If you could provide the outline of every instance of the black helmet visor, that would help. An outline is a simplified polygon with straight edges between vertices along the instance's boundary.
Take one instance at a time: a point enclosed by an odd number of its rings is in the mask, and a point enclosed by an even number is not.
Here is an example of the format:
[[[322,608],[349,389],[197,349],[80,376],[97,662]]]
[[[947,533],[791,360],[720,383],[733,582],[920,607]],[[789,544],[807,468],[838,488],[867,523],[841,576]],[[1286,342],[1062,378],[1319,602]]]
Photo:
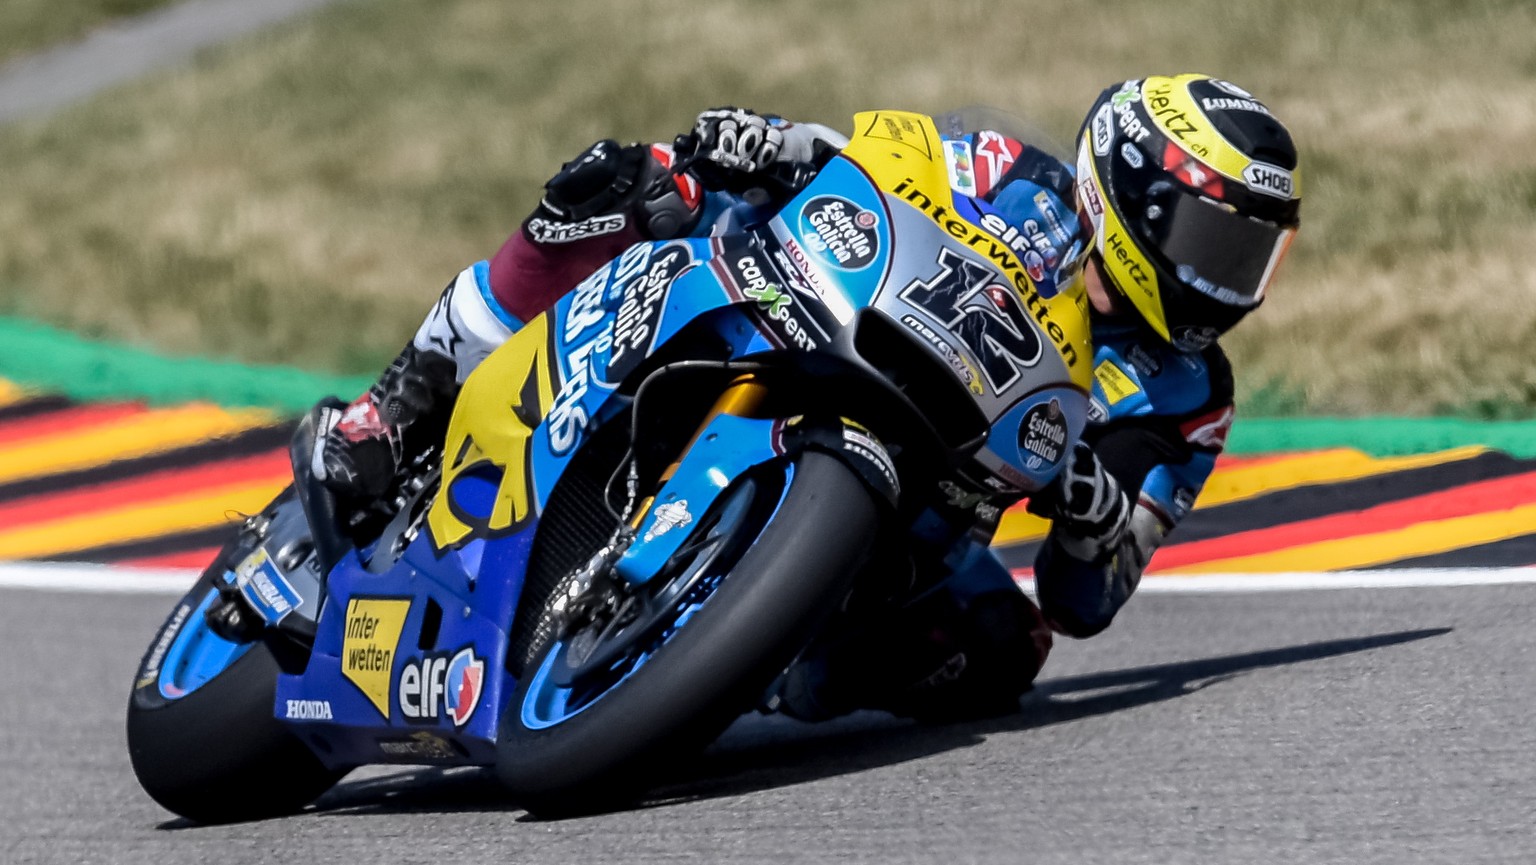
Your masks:
[[[1160,182],[1148,189],[1140,225],[1143,237],[1168,261],[1175,276],[1184,284],[1222,304],[1249,308],[1260,302],[1291,241],[1295,231],[1237,214],[1228,206],[1171,183]]]

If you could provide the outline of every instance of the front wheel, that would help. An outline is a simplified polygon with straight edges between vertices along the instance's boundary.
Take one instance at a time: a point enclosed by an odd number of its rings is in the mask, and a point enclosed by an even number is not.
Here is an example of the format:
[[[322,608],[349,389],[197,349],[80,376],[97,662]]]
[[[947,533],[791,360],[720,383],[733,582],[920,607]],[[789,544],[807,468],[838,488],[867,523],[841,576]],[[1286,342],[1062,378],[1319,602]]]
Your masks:
[[[607,807],[641,792],[666,764],[708,744],[754,702],[800,649],[844,593],[874,537],[878,522],[877,505],[861,481],[839,459],[806,451],[781,476],[743,479],[725,493],[686,541],[668,572],[657,576],[648,588],[669,613],[650,639],[634,641],[613,663],[576,665],[581,671],[572,676],[571,653],[592,657],[604,649],[590,644],[603,637],[579,631],[534,653],[503,717],[498,744],[498,773],[518,802],[534,814],[561,814]]]
[[[275,816],[299,810],[334,784],[341,774],[325,768],[314,754],[273,715],[279,663],[263,642],[234,643],[211,631],[203,614],[218,598],[216,582],[223,579],[228,566],[250,552],[260,540],[243,531],[217,558],[161,626],[140,664],[127,711],[127,740],[132,766],[143,789],[164,808],[197,822],[218,823]]]

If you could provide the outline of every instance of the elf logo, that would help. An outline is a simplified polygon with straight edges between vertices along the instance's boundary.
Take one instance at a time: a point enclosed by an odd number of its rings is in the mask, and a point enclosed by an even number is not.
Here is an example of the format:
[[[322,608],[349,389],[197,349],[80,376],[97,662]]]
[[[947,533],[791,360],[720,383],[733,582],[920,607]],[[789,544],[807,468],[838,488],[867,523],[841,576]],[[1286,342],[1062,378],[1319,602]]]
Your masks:
[[[470,720],[481,698],[484,681],[484,661],[476,657],[472,648],[466,647],[451,655],[447,652],[433,653],[408,661],[401,671],[397,693],[400,711],[408,722],[434,723],[445,717],[451,720],[456,727],[462,727]]]

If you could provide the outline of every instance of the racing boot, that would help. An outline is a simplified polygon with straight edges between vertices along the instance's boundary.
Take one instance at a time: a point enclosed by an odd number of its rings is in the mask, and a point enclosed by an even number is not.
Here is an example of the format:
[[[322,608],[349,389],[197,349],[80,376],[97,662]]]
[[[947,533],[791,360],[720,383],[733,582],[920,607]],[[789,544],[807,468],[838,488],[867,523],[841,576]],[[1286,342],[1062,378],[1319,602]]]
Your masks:
[[[322,409],[323,431],[317,442],[318,455],[313,464],[317,478],[338,494],[353,499],[374,500],[388,492],[402,463],[414,450],[407,443],[418,437],[411,432],[424,419],[449,406],[456,391],[455,364],[450,357],[409,344],[369,389],[343,409]]]
[[[368,391],[342,410],[326,409],[313,463],[315,476],[338,494],[356,499],[374,500],[388,491],[401,465],[442,431],[442,423],[422,423],[423,420],[444,421],[461,384],[485,358],[523,326],[521,320],[505,310],[490,288],[490,263],[482,261],[464,269],[447,286],[409,344]]]

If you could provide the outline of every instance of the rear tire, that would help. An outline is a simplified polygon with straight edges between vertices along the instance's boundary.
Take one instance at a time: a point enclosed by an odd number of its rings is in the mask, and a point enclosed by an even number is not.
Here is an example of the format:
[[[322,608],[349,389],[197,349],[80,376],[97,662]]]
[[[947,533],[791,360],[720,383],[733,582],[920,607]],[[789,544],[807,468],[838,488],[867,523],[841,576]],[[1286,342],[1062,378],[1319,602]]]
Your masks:
[[[266,818],[295,812],[330,788],[344,772],[329,769],[273,715],[279,665],[266,644],[257,642],[187,693],[170,697],[161,687],[169,650],[179,639],[197,639],[196,629],[208,630],[199,609],[227,567],[255,547],[244,533],[224,550],[161,626],[140,664],[127,710],[127,739],[132,766],[143,789],[164,808],[202,824]]]
[[[760,530],[700,608],[626,677],[570,715],[551,721],[525,717],[540,697],[533,690],[549,687],[540,672],[561,642],[540,649],[526,669],[503,716],[498,744],[498,774],[517,802],[538,816],[557,816],[612,807],[638,795],[668,763],[704,747],[743,712],[751,709],[772,681],[794,657],[844,593],[874,537],[878,522],[877,506],[862,482],[839,459],[808,451],[798,458],[787,492]]]

